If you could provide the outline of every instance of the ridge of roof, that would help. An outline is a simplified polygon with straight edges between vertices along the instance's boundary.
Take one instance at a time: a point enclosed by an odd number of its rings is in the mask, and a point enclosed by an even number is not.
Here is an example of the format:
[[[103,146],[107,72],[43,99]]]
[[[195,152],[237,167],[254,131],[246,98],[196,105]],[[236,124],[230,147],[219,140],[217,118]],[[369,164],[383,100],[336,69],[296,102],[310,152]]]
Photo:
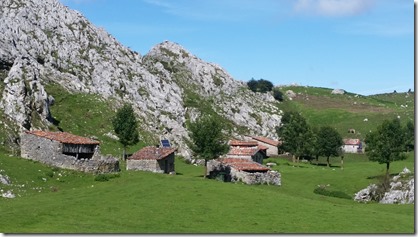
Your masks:
[[[63,143],[70,144],[79,144],[96,145],[100,144],[100,142],[89,138],[76,135],[65,132],[54,132],[38,130],[34,130],[32,131],[24,131],[28,134],[31,134],[36,136],[45,138]]]
[[[158,160],[166,158],[168,156],[173,153],[178,149],[175,148],[161,147],[149,146],[148,146],[141,149],[133,154],[129,157],[126,159],[137,160]]]
[[[281,142],[279,141],[274,140],[269,138],[258,136],[251,136],[252,139],[265,143],[269,144],[270,145],[276,146],[280,145]]]

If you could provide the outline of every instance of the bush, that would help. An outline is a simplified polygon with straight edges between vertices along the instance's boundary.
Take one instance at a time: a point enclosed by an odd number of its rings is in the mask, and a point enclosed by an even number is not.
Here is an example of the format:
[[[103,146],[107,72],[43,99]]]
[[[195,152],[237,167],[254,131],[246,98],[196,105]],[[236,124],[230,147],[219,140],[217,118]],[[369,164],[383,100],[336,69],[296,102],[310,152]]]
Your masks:
[[[100,174],[96,176],[94,180],[96,181],[103,182],[110,180],[108,179],[110,178],[106,175],[104,174]]]
[[[52,171],[47,171],[45,174],[46,176],[52,178],[54,176],[54,172]]]
[[[247,85],[251,91],[256,92],[267,93],[265,92],[272,91],[273,87],[273,85],[270,81],[262,79],[256,80],[252,78],[251,80],[247,82]]]
[[[94,180],[96,181],[103,182],[111,180],[109,179],[120,177],[120,174],[118,173],[114,173],[116,174],[98,174],[95,178]]]
[[[281,101],[279,102],[283,101],[283,93],[279,90],[280,89],[276,87],[276,88],[273,89],[273,96],[275,99],[276,100]]]

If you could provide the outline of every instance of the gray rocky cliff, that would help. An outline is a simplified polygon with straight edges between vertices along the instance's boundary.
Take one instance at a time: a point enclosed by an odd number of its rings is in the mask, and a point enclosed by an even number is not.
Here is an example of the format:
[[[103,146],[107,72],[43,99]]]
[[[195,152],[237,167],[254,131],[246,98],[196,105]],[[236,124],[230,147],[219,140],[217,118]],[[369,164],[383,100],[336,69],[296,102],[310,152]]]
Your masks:
[[[244,133],[249,134],[269,136],[275,138],[275,126],[279,125],[281,115],[271,94],[255,94],[245,88],[245,83],[235,80],[220,66],[203,61],[189,52],[178,44],[167,41],[157,45],[144,56],[125,47],[104,30],[93,25],[81,14],[64,6],[58,0],[1,0],[0,5],[0,65],[0,78],[3,82],[1,89],[0,109],[6,117],[15,123],[20,130],[46,128],[52,116],[49,109],[51,101],[44,87],[49,83],[56,83],[71,92],[91,93],[99,95],[105,99],[112,98],[118,103],[128,102],[133,105],[144,129],[157,135],[164,135],[180,148],[181,153],[185,156],[189,155],[183,139],[188,137],[185,125],[187,119],[194,119],[203,112],[211,111],[228,121],[233,127],[233,135],[238,136]]]

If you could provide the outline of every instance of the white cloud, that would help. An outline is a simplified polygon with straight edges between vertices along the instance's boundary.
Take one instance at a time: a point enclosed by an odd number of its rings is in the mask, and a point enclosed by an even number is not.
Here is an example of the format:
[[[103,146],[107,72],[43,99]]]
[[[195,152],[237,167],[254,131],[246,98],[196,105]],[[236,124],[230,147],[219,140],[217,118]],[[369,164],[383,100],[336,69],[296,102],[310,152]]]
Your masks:
[[[369,10],[374,4],[374,0],[298,0],[294,6],[294,10],[297,12],[310,14],[315,15],[329,16],[332,17],[348,16],[361,14]]]

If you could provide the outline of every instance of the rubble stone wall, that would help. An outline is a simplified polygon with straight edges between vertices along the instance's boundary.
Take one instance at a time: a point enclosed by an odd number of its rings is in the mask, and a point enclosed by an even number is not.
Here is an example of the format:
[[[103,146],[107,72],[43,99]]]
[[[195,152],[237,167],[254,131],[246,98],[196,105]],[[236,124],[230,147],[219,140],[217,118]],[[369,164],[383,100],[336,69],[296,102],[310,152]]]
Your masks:
[[[61,168],[94,173],[107,173],[120,171],[119,162],[116,158],[110,156],[104,157],[99,154],[99,149],[97,149],[91,159],[78,159],[73,156],[62,154],[63,146],[60,142],[36,136],[32,134],[22,133],[21,136],[21,156],[24,158],[38,161],[47,165],[53,166]]]

